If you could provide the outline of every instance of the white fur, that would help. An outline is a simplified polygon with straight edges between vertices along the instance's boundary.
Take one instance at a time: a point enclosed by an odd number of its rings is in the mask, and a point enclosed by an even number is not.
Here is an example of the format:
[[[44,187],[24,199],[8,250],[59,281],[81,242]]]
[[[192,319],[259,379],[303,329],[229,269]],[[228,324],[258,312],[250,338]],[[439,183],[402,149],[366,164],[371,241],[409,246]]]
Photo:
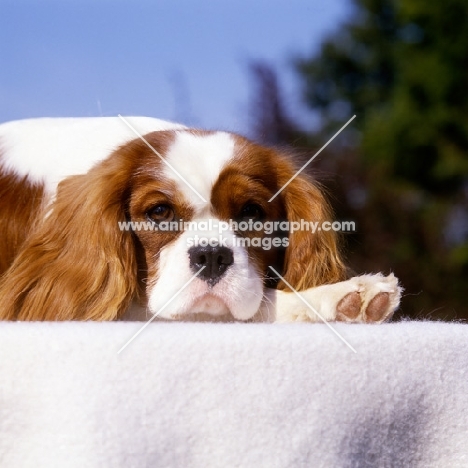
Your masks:
[[[195,209],[198,217],[204,212],[208,214],[212,188],[222,169],[234,156],[234,140],[230,134],[222,132],[201,136],[179,131],[177,137],[164,156],[166,160],[196,190],[201,197],[193,190],[167,165],[163,165],[163,172],[167,178],[176,182],[180,190]]]
[[[118,117],[96,117],[94,118],[42,118],[8,122],[0,125],[0,151],[2,155],[1,161],[5,168],[20,176],[26,176],[32,183],[44,183],[46,192],[50,195],[54,195],[58,183],[68,176],[87,173],[92,166],[109,156],[111,152],[121,145],[137,137],[135,133]],[[157,119],[145,117],[124,117],[142,135],[153,131],[183,128],[182,125]]]

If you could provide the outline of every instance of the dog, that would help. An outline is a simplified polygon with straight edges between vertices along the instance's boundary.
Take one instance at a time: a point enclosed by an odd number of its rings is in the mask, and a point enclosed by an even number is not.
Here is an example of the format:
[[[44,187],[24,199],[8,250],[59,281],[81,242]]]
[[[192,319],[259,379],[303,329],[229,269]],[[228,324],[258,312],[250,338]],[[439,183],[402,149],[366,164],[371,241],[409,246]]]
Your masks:
[[[15,121],[0,125],[0,320],[143,320],[156,315],[158,319],[285,322],[318,320],[376,323],[388,320],[399,305],[402,290],[393,274],[364,275],[347,279],[336,232],[330,229],[291,229],[301,223],[313,222],[320,227],[332,219],[331,211],[320,186],[297,169],[291,157],[283,151],[262,146],[234,133],[193,129],[174,123],[146,117],[118,117],[89,118],[46,118]]]

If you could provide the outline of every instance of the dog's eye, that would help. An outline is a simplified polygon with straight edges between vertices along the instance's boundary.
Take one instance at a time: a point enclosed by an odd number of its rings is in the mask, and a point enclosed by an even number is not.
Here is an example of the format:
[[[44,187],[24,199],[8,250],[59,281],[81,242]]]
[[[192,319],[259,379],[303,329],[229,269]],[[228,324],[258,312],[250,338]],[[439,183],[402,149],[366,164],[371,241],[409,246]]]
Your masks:
[[[248,220],[250,219],[255,221],[263,219],[265,214],[263,210],[258,204],[252,203],[247,203],[242,209],[240,214],[240,218],[244,220]]]
[[[172,207],[166,204],[160,204],[153,207],[146,213],[148,217],[151,221],[158,222],[162,222],[166,221],[169,222],[174,220],[175,215],[174,211]]]

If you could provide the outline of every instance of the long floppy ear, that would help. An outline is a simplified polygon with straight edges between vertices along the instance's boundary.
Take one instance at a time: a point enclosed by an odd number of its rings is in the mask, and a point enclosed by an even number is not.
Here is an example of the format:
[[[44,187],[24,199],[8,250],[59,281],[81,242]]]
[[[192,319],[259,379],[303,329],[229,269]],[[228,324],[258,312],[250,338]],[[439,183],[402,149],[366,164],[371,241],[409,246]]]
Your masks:
[[[286,251],[283,277],[296,289],[303,290],[323,284],[338,282],[345,278],[346,270],[339,251],[337,233],[331,230],[327,231],[322,229],[322,223],[326,221],[332,222],[331,210],[319,186],[301,174],[294,179],[283,191],[282,195],[286,209],[289,223],[305,221],[317,223],[315,234],[311,230],[299,229],[289,235],[289,244]],[[285,284],[279,282],[278,289],[290,290]]]
[[[137,290],[137,267],[132,232],[120,231],[118,222],[126,220],[124,203],[131,167],[131,155],[121,149],[89,171],[86,175],[73,176],[63,181],[59,186],[56,198],[44,220],[25,243],[12,266],[5,275],[0,286],[0,318],[14,320],[114,320],[125,310]]]

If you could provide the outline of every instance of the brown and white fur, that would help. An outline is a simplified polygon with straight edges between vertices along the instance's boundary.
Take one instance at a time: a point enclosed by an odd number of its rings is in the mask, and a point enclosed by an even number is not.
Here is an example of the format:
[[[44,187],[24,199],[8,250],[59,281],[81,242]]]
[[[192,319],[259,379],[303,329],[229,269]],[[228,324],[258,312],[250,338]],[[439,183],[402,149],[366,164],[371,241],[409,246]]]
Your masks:
[[[163,319],[201,319],[252,321],[318,321],[322,319],[358,322],[380,322],[390,318],[399,303],[401,292],[395,276],[367,275],[346,279],[335,232],[322,230],[313,234],[307,231],[282,232],[288,247],[267,249],[236,244],[236,238],[268,237],[264,232],[225,230],[223,234],[228,246],[202,247],[199,237],[220,235],[214,227],[209,231],[120,230],[118,222],[160,223],[164,221],[220,222],[231,220],[292,221],[307,220],[321,223],[331,219],[331,212],[319,186],[302,174],[293,179],[279,195],[269,202],[270,198],[295,174],[296,169],[288,156],[231,133],[196,130],[152,118],[130,117],[125,120],[110,118],[37,119],[9,122],[0,126],[0,320],[114,320],[124,318],[144,319],[156,314]],[[288,283],[302,294],[309,307],[289,288]],[[276,279],[269,266],[280,272],[285,281]],[[138,138],[126,124],[146,137]]]

